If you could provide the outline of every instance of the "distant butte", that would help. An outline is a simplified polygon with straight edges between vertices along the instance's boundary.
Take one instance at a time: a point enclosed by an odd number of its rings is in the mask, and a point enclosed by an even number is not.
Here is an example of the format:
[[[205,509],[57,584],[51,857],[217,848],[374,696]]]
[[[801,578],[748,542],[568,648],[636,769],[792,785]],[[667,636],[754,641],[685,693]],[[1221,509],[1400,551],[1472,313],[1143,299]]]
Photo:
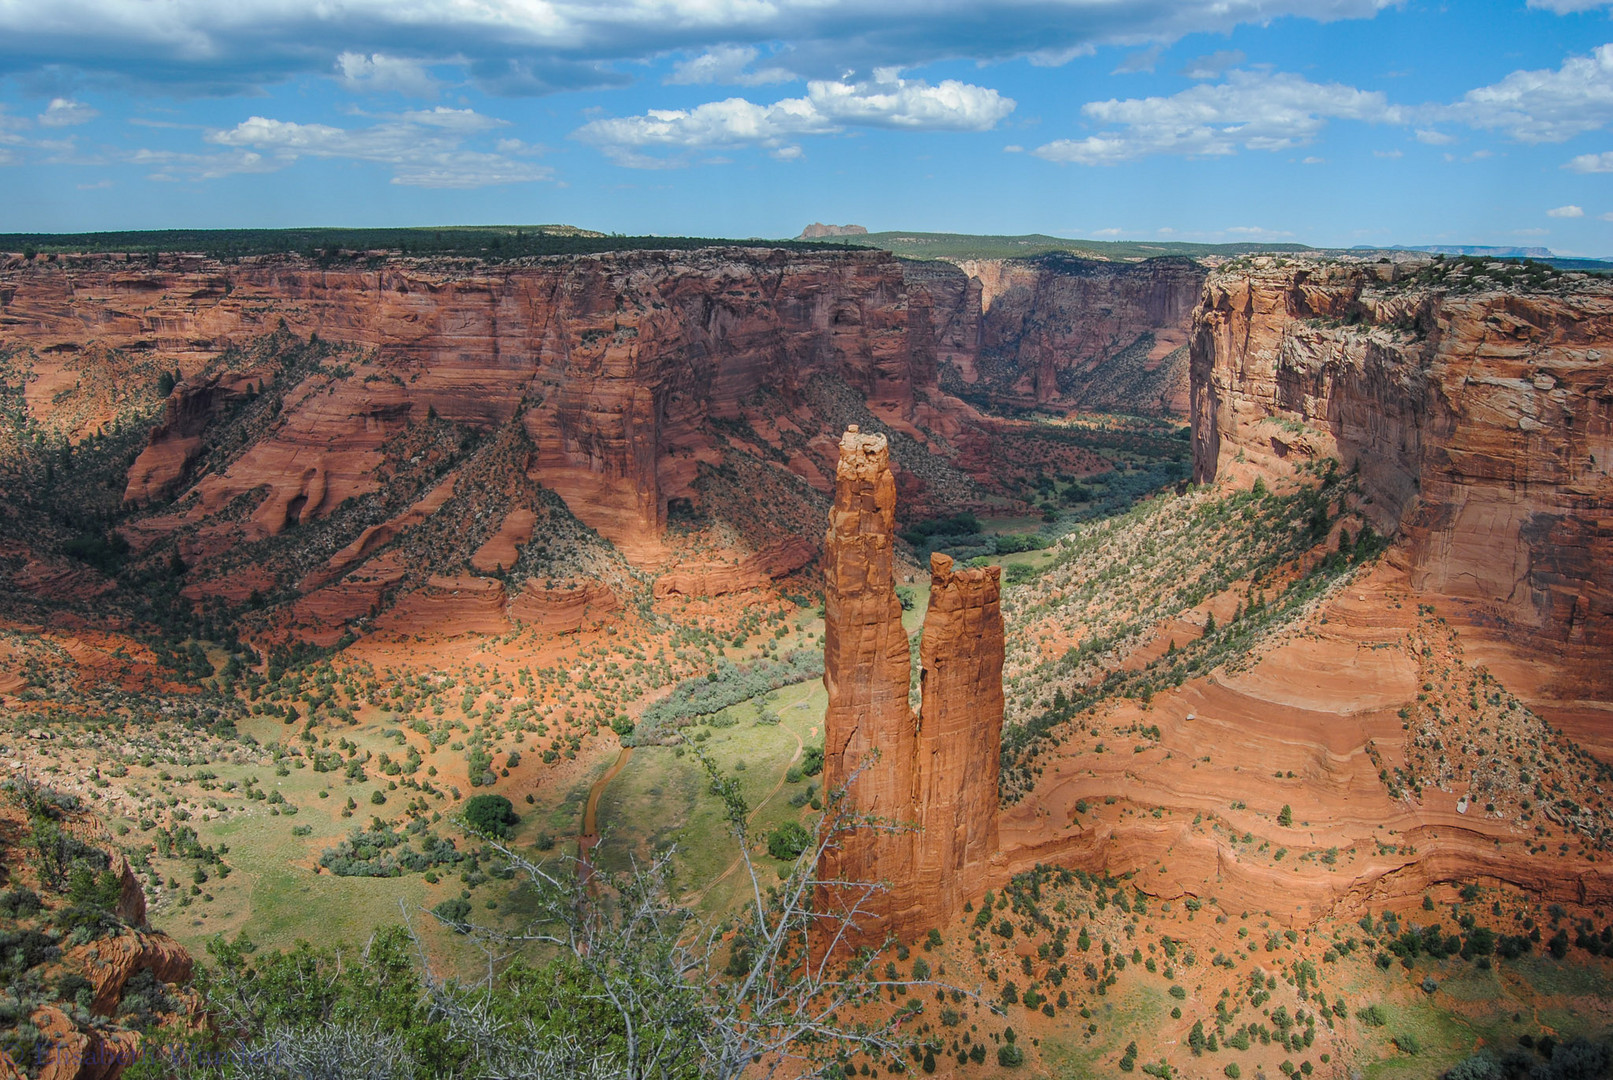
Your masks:
[[[804,240],[851,236],[864,236],[868,234],[868,229],[864,226],[852,224],[842,225],[828,225],[815,222],[805,227],[798,238]]]

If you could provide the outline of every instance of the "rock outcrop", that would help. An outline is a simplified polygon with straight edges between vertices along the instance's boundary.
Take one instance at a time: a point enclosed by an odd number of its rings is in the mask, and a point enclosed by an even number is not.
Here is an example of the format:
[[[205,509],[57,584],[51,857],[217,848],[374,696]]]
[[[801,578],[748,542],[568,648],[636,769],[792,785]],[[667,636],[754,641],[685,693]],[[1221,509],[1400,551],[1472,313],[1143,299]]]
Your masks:
[[[0,914],[0,932],[10,943],[30,939],[48,946],[41,950],[13,950],[10,962],[20,964],[12,974],[36,988],[7,1022],[10,1027],[31,1023],[37,1034],[21,1043],[29,1051],[16,1060],[0,1048],[0,1080],[32,1076],[45,1080],[114,1080],[139,1058],[143,1042],[161,1027],[198,1031],[207,1023],[203,999],[189,984],[195,967],[188,951],[176,941],[146,924],[146,899],[128,859],[118,851],[100,821],[83,810],[56,811],[58,827],[77,842],[75,866],[93,870],[99,865],[120,882],[117,895],[74,901],[60,880],[40,877],[34,860],[24,857],[25,813],[19,804],[0,805],[0,879],[14,896],[33,897],[32,907],[9,908]],[[98,905],[103,934],[88,943],[62,934],[56,923],[69,904]]]
[[[1296,463],[1332,455],[1360,473],[1364,514],[1398,537],[1416,589],[1467,603],[1544,658],[1562,663],[1544,693],[1565,700],[1613,697],[1613,518],[1613,285],[1555,275],[1536,282],[1509,280],[1501,263],[1489,269],[1422,264],[1300,263],[1257,260],[1252,269],[1221,272],[1209,278],[1192,333],[1192,388],[1195,480],[1263,470],[1290,474]]]
[[[854,224],[836,225],[815,222],[805,227],[797,239],[807,240],[838,237],[857,236],[865,236],[869,233],[866,227]]]
[[[820,866],[819,876],[826,881],[889,882],[889,890],[866,901],[876,919],[862,920],[867,938],[877,940],[887,930],[907,929],[916,912],[913,836],[908,830],[914,822],[916,726],[908,701],[911,672],[910,648],[896,591],[894,552],[896,491],[885,436],[860,433],[853,427],[841,442],[834,501],[825,542],[825,684],[829,701],[825,719],[824,786],[831,793],[848,784],[847,801],[853,813],[881,819],[892,826],[855,828],[841,835]],[[853,888],[842,895],[862,902]]]
[[[1000,566],[956,569],[950,556],[936,552],[931,557],[931,591],[920,649],[921,689],[917,774],[920,833],[917,866],[920,880],[948,882],[947,913],[962,899],[981,890],[984,870],[998,849],[998,824],[1000,737],[1004,713],[1003,671],[1005,644],[1000,598]]]
[[[943,365],[941,386],[952,393],[997,405],[1102,408],[1183,414],[1189,401],[1185,346],[1193,312],[1204,283],[1204,268],[1187,259],[1153,259],[1138,263],[1111,263],[1054,255],[1025,259],[961,259],[950,276],[942,263],[908,263],[905,269],[912,295],[922,290],[925,298],[909,300],[929,312],[935,340],[934,354]]]
[[[752,555],[729,562],[704,562],[684,564],[658,578],[654,586],[654,595],[658,598],[677,596],[691,597],[716,596],[756,588],[800,569],[813,561],[816,551],[810,541],[797,537],[782,541]]]
[[[917,717],[909,706],[911,652],[895,587],[894,543],[896,491],[885,436],[860,433],[853,425],[842,439],[834,502],[825,543],[825,681],[829,702],[825,721],[824,790],[846,789],[846,810],[868,823],[837,834],[818,870],[827,887],[821,901],[830,912],[859,905],[853,942],[878,942],[888,934],[907,939],[947,920],[978,887],[996,849],[1004,642],[997,568],[954,571],[949,558],[938,555],[932,564],[932,602],[925,621],[923,652],[923,704]],[[885,890],[870,894],[856,885],[886,882]]]
[[[150,433],[147,446],[131,466],[125,491],[125,501],[143,503],[171,496],[201,448],[203,432],[229,402],[244,398],[255,384],[249,377],[233,373],[177,386],[165,402],[163,419]]]
[[[34,376],[42,380],[90,346],[156,357],[185,376],[130,475],[126,498],[137,504],[175,494],[193,479],[199,513],[211,514],[243,495],[268,488],[252,519],[270,534],[330,515],[342,502],[372,492],[384,442],[429,415],[484,431],[519,421],[535,449],[527,471],[638,563],[657,560],[669,502],[699,499],[692,483],[724,453],[707,425],[741,421],[743,402],[767,397],[800,428],[804,389],[818,376],[849,385],[882,422],[924,443],[972,412],[933,388],[933,358],[913,353],[902,266],[888,253],[870,250],[801,252],[756,248],[704,248],[537,259],[495,265],[410,259],[325,268],[300,258],[259,258],[226,264],[198,257],[166,257],[155,268],[113,256],[77,256],[0,270],[0,324],[6,343],[32,349]],[[210,476],[188,476],[210,422],[273,374],[239,353],[219,371],[225,352],[280,328],[373,351],[362,372],[334,362],[275,392],[284,399],[273,422]]]

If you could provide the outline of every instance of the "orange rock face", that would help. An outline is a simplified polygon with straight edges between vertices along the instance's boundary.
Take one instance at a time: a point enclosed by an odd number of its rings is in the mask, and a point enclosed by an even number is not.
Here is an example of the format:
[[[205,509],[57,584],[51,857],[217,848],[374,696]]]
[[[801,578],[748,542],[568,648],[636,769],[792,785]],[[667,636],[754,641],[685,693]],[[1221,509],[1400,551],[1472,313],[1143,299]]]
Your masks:
[[[825,542],[826,612],[825,680],[829,701],[825,722],[824,790],[846,789],[850,809],[869,823],[840,835],[818,869],[826,882],[887,883],[886,889],[865,899],[857,888],[828,888],[823,899],[830,911],[858,900],[866,916],[857,918],[857,942],[879,942],[889,933],[907,940],[950,917],[977,886],[996,848],[997,784],[1003,705],[1001,677],[1004,645],[997,570],[953,571],[950,559],[939,555],[932,566],[932,605],[924,623],[924,706],[916,718],[908,703],[911,668],[910,649],[895,588],[893,557],[896,491],[885,436],[862,434],[853,426],[841,441],[834,505]]]
[[[169,257],[158,268],[132,267],[116,256],[83,256],[0,271],[5,337],[35,350],[37,378],[47,381],[88,346],[137,349],[178,365],[186,376],[130,476],[127,498],[142,503],[175,492],[185,480],[208,419],[263,378],[249,369],[196,381],[225,348],[263,337],[283,322],[294,333],[376,349],[385,369],[362,379],[317,374],[291,393],[273,427],[219,474],[199,478],[200,512],[209,513],[264,484],[270,489],[253,520],[271,534],[324,517],[345,499],[373,492],[380,445],[427,412],[486,431],[519,418],[536,449],[530,472],[637,563],[656,560],[669,500],[690,497],[697,464],[717,457],[703,426],[709,417],[732,419],[745,398],[763,392],[795,406],[806,383],[819,373],[843,380],[886,422],[919,436],[918,424],[944,432],[948,409],[969,410],[933,392],[915,395],[915,373],[934,369],[931,357],[913,355],[902,267],[891,255],[872,251],[810,253],[710,248],[547,259],[495,266],[397,259],[379,268],[327,269],[296,258],[247,260],[228,266],[198,257]]]
[[[850,430],[841,441],[834,502],[825,543],[825,682],[828,698],[825,726],[824,787],[830,793],[848,784],[847,798],[855,813],[883,820],[887,825],[858,828],[839,836],[836,848],[827,851],[819,872],[824,881],[889,882],[889,890],[867,901],[872,918],[857,920],[866,939],[877,941],[887,932],[901,932],[915,913],[915,856],[913,838],[917,729],[908,701],[911,670],[910,649],[895,588],[894,555],[896,489],[885,437]]]
[[[816,551],[810,542],[802,538],[791,538],[729,564],[717,563],[698,563],[682,565],[657,579],[654,586],[654,596],[663,598],[675,595],[689,597],[716,596],[755,588],[800,569],[813,561]]]
[[[910,306],[923,305],[933,327],[933,356],[956,367],[958,382],[942,379],[943,388],[1020,406],[1044,404],[1184,413],[1188,403],[1187,367],[1180,355],[1204,281],[1204,270],[1186,259],[1153,259],[1141,264],[1106,263],[1058,256],[1036,258],[959,260],[960,272],[949,276],[931,264],[914,264],[904,272],[912,286]]]
[[[921,704],[917,769],[920,824],[918,871],[921,880],[947,882],[942,906],[949,917],[963,897],[980,892],[988,863],[998,849],[998,828],[1000,735],[1004,716],[1003,671],[1005,644],[1000,598],[1000,566],[956,570],[949,555],[932,554],[932,582],[921,647]]]
[[[567,634],[610,620],[620,609],[620,601],[608,586],[589,581],[572,581],[551,585],[542,585],[530,578],[508,604],[508,616],[517,623],[530,626],[544,633]]]
[[[82,945],[63,939],[51,980],[70,974],[87,980],[90,997],[87,1015],[69,1000],[36,999],[21,1016],[39,1030],[32,1053],[18,1061],[0,1050],[0,1080],[25,1080],[29,1075],[45,1080],[115,1080],[139,1058],[144,1038],[157,1030],[127,1028],[130,981],[145,972],[162,988],[158,998],[147,988],[140,1009],[157,1012],[159,1023],[198,1030],[207,1023],[201,997],[189,984],[195,964],[185,948],[164,933],[146,927],[146,898],[127,858],[115,848],[104,825],[88,813],[80,810],[62,819],[63,830],[84,844],[109,850],[110,870],[122,883],[113,909],[121,923],[116,932]],[[0,807],[0,861],[12,871],[10,883],[40,885],[17,843],[25,834],[18,826],[23,819],[21,806]],[[28,922],[8,919],[6,929],[20,929]]]
[[[1211,276],[1195,321],[1192,354],[1195,480],[1258,470],[1291,472],[1294,462],[1329,455],[1360,471],[1365,513],[1385,532],[1398,532],[1415,588],[1468,603],[1561,669],[1542,692],[1564,700],[1613,696],[1613,527],[1613,287],[1595,280],[1559,282],[1548,291],[1408,281],[1404,266],[1291,265]]]

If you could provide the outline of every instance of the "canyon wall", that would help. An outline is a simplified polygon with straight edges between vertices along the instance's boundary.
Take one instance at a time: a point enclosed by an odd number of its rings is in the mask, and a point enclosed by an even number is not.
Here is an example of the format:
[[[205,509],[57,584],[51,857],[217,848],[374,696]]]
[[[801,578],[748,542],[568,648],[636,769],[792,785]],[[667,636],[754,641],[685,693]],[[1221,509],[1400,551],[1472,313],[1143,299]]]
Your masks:
[[[1337,456],[1347,469],[1359,469],[1363,511],[1383,531],[1396,533],[1415,588],[1472,605],[1477,616],[1560,666],[1542,692],[1563,700],[1613,697],[1613,458],[1613,284],[1570,274],[1515,281],[1499,263],[1491,271],[1434,264],[1297,263],[1266,259],[1210,277],[1194,321],[1191,362],[1195,480],[1256,471],[1282,475],[1309,458]]]
[[[946,458],[956,452],[949,440],[982,422],[953,392],[993,404],[1179,409],[1186,387],[1174,360],[1203,271],[1182,260],[1113,265],[1065,259],[918,264],[866,249],[806,253],[754,248],[709,248],[523,260],[504,264],[391,257],[320,263],[289,256],[219,262],[195,255],[148,260],[93,254],[0,265],[0,344],[32,355],[29,401],[38,418],[67,416],[66,402],[107,372],[124,393],[176,368],[183,378],[129,476],[126,498],[138,506],[196,491],[205,516],[264,486],[270,495],[253,519],[270,533],[321,519],[343,502],[373,491],[383,444],[430,415],[485,431],[519,421],[534,446],[528,472],[640,566],[659,562],[668,505],[699,503],[695,479],[725,456],[709,425],[722,423],[739,443],[827,493],[841,417],[814,416],[808,390],[823,376],[845,385],[880,423]],[[367,349],[371,363],[355,376],[340,364],[288,392],[276,423],[223,470],[192,475],[211,425],[278,374],[251,359],[250,344],[279,329]],[[925,479],[898,466],[904,501],[927,511],[958,500],[954,490],[923,503]],[[112,417],[114,392],[80,411],[70,435],[81,437]]]
[[[906,941],[944,922],[982,888],[986,871],[997,851],[998,763],[1004,707],[1002,673],[1004,642],[998,567],[956,571],[949,556],[933,556],[930,606],[925,616],[922,647],[922,707],[916,717],[909,706],[910,650],[895,589],[894,548],[896,491],[886,438],[850,428],[841,441],[834,504],[825,543],[825,684],[829,699],[825,722],[824,786],[827,793],[846,788],[845,810],[864,823],[837,834],[819,866],[824,911],[858,911],[852,943],[879,943],[888,933]],[[883,892],[858,888],[885,881]]]
[[[156,266],[112,256],[77,256],[0,268],[0,342],[33,350],[35,377],[53,385],[75,357],[92,348],[160,358],[186,377],[130,477],[128,498],[139,503],[181,492],[207,422],[231,396],[252,391],[269,375],[242,358],[220,370],[227,353],[279,328],[371,349],[379,361],[358,378],[331,377],[293,396],[272,430],[201,493],[214,508],[265,483],[280,514],[269,529],[315,520],[343,501],[372,489],[380,444],[427,414],[485,430],[519,419],[535,448],[529,471],[582,518],[638,562],[657,558],[669,501],[698,498],[691,486],[701,465],[721,458],[705,423],[740,419],[742,402],[771,394],[785,413],[802,408],[802,390],[820,374],[846,383],[881,421],[921,442],[955,429],[970,410],[934,391],[928,307],[916,355],[901,270],[893,256],[873,251],[797,253],[755,248],[711,248],[528,260],[500,265],[391,258],[326,267],[296,258],[265,258],[225,264],[198,257],[167,257]],[[833,441],[820,448],[832,469]],[[815,480],[810,462],[796,469]]]
[[[1187,259],[1153,259],[1138,263],[1104,262],[1047,254],[1030,259],[959,259],[951,275],[942,263],[905,263],[910,291],[925,290],[937,344],[933,354],[942,362],[942,385],[951,392],[996,406],[1082,408],[1184,414],[1188,405],[1188,380],[1185,347],[1192,314],[1204,283],[1204,268]]]

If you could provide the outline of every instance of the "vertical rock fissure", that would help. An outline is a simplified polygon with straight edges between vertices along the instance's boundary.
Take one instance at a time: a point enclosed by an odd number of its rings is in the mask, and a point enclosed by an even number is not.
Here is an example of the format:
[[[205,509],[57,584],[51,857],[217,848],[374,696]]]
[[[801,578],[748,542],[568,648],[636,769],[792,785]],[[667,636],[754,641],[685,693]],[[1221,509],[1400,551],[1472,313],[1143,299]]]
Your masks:
[[[825,684],[829,699],[825,722],[824,783],[829,792],[845,786],[850,813],[871,823],[840,833],[818,868],[824,881],[886,883],[883,891],[864,903],[855,943],[877,943],[889,934],[906,940],[946,921],[980,887],[997,848],[998,770],[1003,709],[1002,672],[1004,649],[998,567],[956,569],[948,555],[932,556],[932,587],[920,651],[921,705],[916,715],[908,703],[912,658],[895,588],[895,486],[886,438],[850,427],[841,441],[835,496],[825,546]],[[830,889],[823,898],[831,908],[849,901],[848,891]]]

